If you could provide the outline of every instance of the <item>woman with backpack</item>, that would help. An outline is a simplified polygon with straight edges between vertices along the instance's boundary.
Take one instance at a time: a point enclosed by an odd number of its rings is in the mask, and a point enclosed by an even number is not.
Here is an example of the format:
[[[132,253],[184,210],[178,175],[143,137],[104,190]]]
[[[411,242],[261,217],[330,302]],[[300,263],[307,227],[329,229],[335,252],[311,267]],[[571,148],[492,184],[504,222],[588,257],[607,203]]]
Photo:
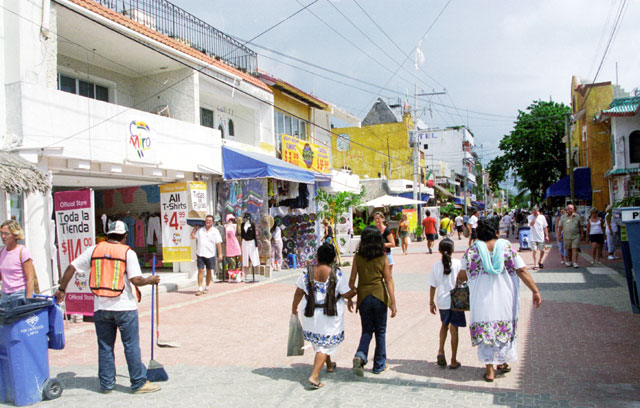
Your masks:
[[[336,353],[338,345],[344,340],[344,312],[345,308],[344,299],[350,299],[356,292],[349,288],[349,282],[340,269],[333,266],[336,255],[336,250],[332,244],[325,243],[317,250],[317,266],[309,268],[298,277],[292,305],[292,313],[297,314],[299,309],[303,311],[301,322],[304,339],[312,344],[315,352],[314,364],[308,382],[310,388],[317,389],[325,385],[319,381],[319,373],[325,363],[327,373],[335,372],[336,363],[331,361],[331,357]]]

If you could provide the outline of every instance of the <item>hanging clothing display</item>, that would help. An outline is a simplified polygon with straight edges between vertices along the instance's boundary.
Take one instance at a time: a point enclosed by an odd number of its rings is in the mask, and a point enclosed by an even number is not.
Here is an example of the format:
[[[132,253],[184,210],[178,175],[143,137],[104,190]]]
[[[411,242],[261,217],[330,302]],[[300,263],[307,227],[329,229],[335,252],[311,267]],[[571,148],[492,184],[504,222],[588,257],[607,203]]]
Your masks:
[[[126,204],[128,204],[133,203],[134,199],[134,194],[138,189],[137,185],[132,187],[120,188],[116,189],[120,192],[122,198],[122,202]]]
[[[147,245],[154,245],[154,235],[155,233],[155,238],[160,244],[162,241],[161,226],[160,217],[156,216],[148,217],[147,234]]]
[[[135,224],[135,247],[144,247],[146,242],[145,237],[145,219],[143,218],[137,218]]]

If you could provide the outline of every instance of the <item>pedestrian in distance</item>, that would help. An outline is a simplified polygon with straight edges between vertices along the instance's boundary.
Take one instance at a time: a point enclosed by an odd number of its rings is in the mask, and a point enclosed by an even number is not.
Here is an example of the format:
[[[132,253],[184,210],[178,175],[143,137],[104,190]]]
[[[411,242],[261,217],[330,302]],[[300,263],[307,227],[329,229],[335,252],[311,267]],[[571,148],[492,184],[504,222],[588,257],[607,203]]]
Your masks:
[[[453,221],[449,218],[448,214],[444,213],[442,218],[440,222],[440,234],[442,238],[448,238],[451,233],[451,228]]]
[[[330,357],[335,355],[339,344],[344,340],[344,323],[345,301],[355,295],[356,291],[349,288],[349,282],[340,269],[334,266],[336,251],[332,244],[324,243],[317,251],[317,263],[316,267],[311,267],[298,277],[292,305],[292,313],[297,314],[299,309],[304,312],[301,321],[304,339],[312,344],[315,354],[312,372],[308,379],[309,386],[314,390],[325,386],[320,381],[319,376],[322,368],[326,363],[326,373],[335,372],[336,364]]]
[[[566,217],[567,215],[565,208],[561,208],[556,216],[555,229],[558,246],[561,257],[561,265],[571,266],[571,262],[567,256],[567,252],[565,246],[564,248],[564,244],[563,235],[560,226]]]
[[[507,212],[502,218],[501,222],[505,229],[506,237],[507,238],[509,238],[510,234],[511,225],[512,221],[511,216]]]
[[[332,227],[329,219],[325,218],[322,222],[323,228],[323,233],[322,242],[325,243],[332,244],[333,238],[333,229]]]
[[[430,254],[434,253],[432,251],[436,235],[436,228],[437,222],[435,218],[431,216],[430,210],[426,210],[426,218],[422,221],[423,229],[425,235],[427,240],[428,253]]]
[[[455,221],[456,230],[458,237],[458,239],[461,240],[461,236],[463,232],[464,224],[464,219],[460,213],[456,216]]]
[[[278,271],[282,265],[283,257],[282,250],[283,252],[283,246],[282,231],[279,225],[274,223],[273,227],[271,229],[272,255],[273,270]]]
[[[613,221],[612,208],[609,204],[606,209],[605,222],[605,227],[608,256],[608,260],[614,260],[619,258],[615,255],[617,240],[617,236],[618,228],[617,224]]]
[[[236,217],[232,214],[226,214],[225,235],[225,268],[228,275],[231,270],[234,275],[241,272],[241,265],[237,258],[241,255],[241,248],[237,236],[238,227],[236,223]]]
[[[525,263],[507,240],[501,239],[491,223],[482,220],[478,224],[477,232],[478,240],[465,253],[461,262],[461,269],[457,279],[458,284],[468,281],[470,296],[470,330],[472,345],[478,347],[478,358],[486,367],[483,377],[486,382],[494,382],[496,369],[502,373],[509,373],[511,369],[508,363],[517,359],[516,325],[518,320],[520,279],[533,293],[533,304],[538,308],[542,302],[541,295],[533,279],[525,267]]]
[[[583,233],[583,221],[581,216],[575,212],[575,206],[572,204],[567,204],[567,216],[561,221],[559,230],[563,237],[564,243],[564,247],[567,252],[567,257],[568,261],[567,266],[573,265],[574,269],[579,267],[577,260],[580,241]]]
[[[212,281],[212,271],[217,270],[217,263],[216,258],[221,262],[223,257],[222,248],[222,238],[217,228],[214,227],[214,217],[208,214],[205,218],[205,227],[195,226],[191,233],[191,239],[196,239],[196,259],[198,271],[198,290],[194,295],[199,296],[208,293],[210,285]],[[206,268],[206,283],[203,288],[203,280],[205,268]]]
[[[537,206],[533,206],[531,214],[527,218],[528,225],[530,226],[530,237],[533,260],[533,265],[532,270],[542,269],[544,267],[543,262],[542,263],[545,250],[545,242],[549,241],[548,226],[546,218],[539,210]]]
[[[399,231],[398,233],[401,244],[403,255],[408,255],[408,249],[409,227],[409,223],[406,214],[402,214],[401,220],[399,224]]]
[[[382,235],[383,247],[385,253],[388,261],[389,269],[390,273],[393,273],[394,260],[390,250],[396,246],[395,239],[391,230],[386,224],[386,220],[384,214],[380,212],[376,212],[374,215],[374,222],[379,231]]]
[[[604,242],[604,231],[602,219],[599,217],[597,208],[592,208],[590,211],[590,216],[587,225],[587,234],[592,247],[592,258],[591,265],[600,263],[602,259],[602,250]]]
[[[377,374],[384,372],[388,367],[386,363],[386,343],[387,309],[391,309],[391,318],[395,317],[397,313],[394,284],[390,268],[384,250],[382,237],[378,228],[368,225],[362,232],[360,244],[353,260],[353,264],[349,281],[349,287],[357,291],[356,313],[360,313],[362,332],[357,351],[353,360],[353,371],[356,376],[364,376],[364,367],[368,361],[367,357],[371,339],[375,335],[376,344],[374,353],[372,373]],[[348,303],[348,310],[353,313],[353,299],[349,298]]]
[[[452,255],[454,251],[454,243],[450,238],[446,238],[440,241],[438,249],[442,256],[440,261],[435,263],[429,276],[430,294],[430,313],[435,314],[438,309],[441,321],[441,326],[439,334],[439,347],[437,355],[437,364],[442,367],[446,367],[447,363],[445,355],[445,344],[448,332],[451,334],[451,357],[449,369],[458,369],[461,365],[457,359],[458,339],[458,327],[466,327],[466,320],[464,311],[455,311],[451,309],[451,300],[450,291],[454,289],[461,264],[459,260],[452,259]]]
[[[140,300],[140,293],[137,287],[160,283],[159,275],[143,277],[136,253],[125,244],[128,232],[126,224],[120,220],[110,223],[107,233],[107,240],[88,248],[67,267],[61,279],[55,295],[59,303],[63,301],[66,289],[76,270],[90,271],[89,286],[94,295],[94,322],[98,343],[98,374],[101,392],[110,393],[115,387],[116,373],[114,348],[118,330],[120,334],[128,367],[131,391],[136,394],[154,392],[160,390],[159,386],[148,381],[146,368],[142,362],[139,339],[139,324],[137,304]],[[137,297],[133,293],[131,284],[133,284]]]
[[[479,213],[478,209],[474,209],[471,214],[473,214],[469,218],[467,222],[467,226],[469,234],[468,246],[469,245],[470,247],[477,238],[476,229],[478,224],[479,218]]]
[[[2,295],[0,298],[0,306],[7,307],[16,300],[27,298],[32,298],[36,280],[36,275],[30,252],[25,246],[19,244],[18,241],[24,239],[24,233],[18,222],[14,220],[6,220],[0,227],[0,232],[1,238],[4,248],[0,249],[0,279],[2,283]]]

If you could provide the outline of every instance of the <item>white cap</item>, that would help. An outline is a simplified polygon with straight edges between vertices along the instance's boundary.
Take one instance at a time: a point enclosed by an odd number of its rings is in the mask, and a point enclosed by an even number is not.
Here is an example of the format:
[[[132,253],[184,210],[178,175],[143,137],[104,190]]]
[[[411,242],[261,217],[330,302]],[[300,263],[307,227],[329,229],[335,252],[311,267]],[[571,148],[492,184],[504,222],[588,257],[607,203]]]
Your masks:
[[[114,222],[109,223],[108,230],[107,234],[118,234],[123,235],[129,232],[126,224],[124,222],[120,221],[116,221]]]

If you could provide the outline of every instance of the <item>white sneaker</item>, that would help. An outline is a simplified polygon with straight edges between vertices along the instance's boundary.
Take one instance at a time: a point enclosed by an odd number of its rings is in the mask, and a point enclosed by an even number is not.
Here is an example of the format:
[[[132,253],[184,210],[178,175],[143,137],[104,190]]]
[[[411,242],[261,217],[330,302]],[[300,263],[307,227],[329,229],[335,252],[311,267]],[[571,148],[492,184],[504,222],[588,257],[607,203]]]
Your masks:
[[[578,264],[574,262],[573,265],[574,268],[578,268],[580,266]]]
[[[613,260],[616,259],[613,255],[609,255],[607,259],[609,260]]]
[[[565,266],[566,265],[565,261],[561,261],[561,263],[560,261],[561,265]]]

